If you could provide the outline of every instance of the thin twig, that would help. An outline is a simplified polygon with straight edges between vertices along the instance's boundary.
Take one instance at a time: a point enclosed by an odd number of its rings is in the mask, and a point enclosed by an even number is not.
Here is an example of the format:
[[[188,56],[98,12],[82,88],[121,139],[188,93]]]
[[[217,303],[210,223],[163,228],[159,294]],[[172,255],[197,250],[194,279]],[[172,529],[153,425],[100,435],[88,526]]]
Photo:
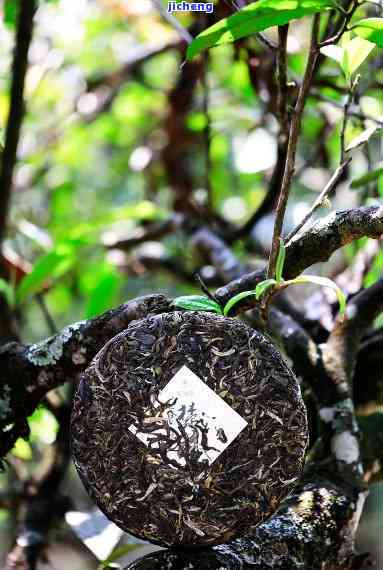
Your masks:
[[[214,295],[209,290],[206,284],[199,273],[196,273],[195,276],[196,280],[198,281],[200,286],[202,290],[207,296],[209,298],[215,302],[219,304],[217,300]]]
[[[285,165],[287,144],[289,134],[288,101],[287,76],[287,47],[288,25],[278,27],[279,41],[277,57],[278,83],[278,116],[279,120],[278,149],[277,159],[267,192],[262,202],[256,210],[241,228],[236,231],[233,237],[233,241],[247,236],[253,229],[256,223],[265,215],[272,210],[277,196],[279,195],[281,182]]]
[[[172,14],[168,13],[162,5],[160,0],[152,0],[153,4],[161,15],[163,19],[167,21],[170,25],[180,36],[183,40],[189,44],[193,41],[193,38],[189,32]]]
[[[356,83],[353,83],[350,87],[344,107],[343,114],[343,118],[340,135],[340,145],[341,149],[340,156],[340,161],[342,164],[345,160],[346,152],[346,141],[345,139],[346,131],[350,115],[349,112],[355,95]]]
[[[346,30],[349,23],[354,13],[359,6],[359,1],[354,1],[352,5],[349,9],[344,11],[344,19],[338,31],[331,37],[319,43],[320,48],[330,45],[338,43],[342,36]]]
[[[210,211],[213,207],[212,187],[210,178],[211,172],[211,158],[210,154],[211,138],[211,122],[209,110],[210,106],[210,95],[208,79],[208,71],[209,57],[208,52],[205,52],[203,58],[204,62],[204,66],[201,79],[203,90],[203,111],[206,123],[203,133],[205,157],[205,184],[207,195],[207,206]]]
[[[302,220],[288,235],[285,239],[286,246],[292,239],[306,224],[310,220],[317,209],[321,207],[325,198],[329,196],[336,186],[342,177],[344,172],[350,163],[352,159],[348,158],[338,167],[326,185],[314,202],[311,207]]]
[[[10,202],[13,174],[17,156],[17,149],[19,140],[22,121],[24,114],[24,86],[26,73],[27,69],[29,48],[32,36],[33,26],[33,20],[37,4],[37,0],[29,0],[20,2],[17,30],[12,69],[12,79],[10,95],[10,108],[6,128],[4,149],[2,159],[0,178],[0,245],[4,238]]]
[[[296,154],[301,123],[306,101],[319,51],[317,41],[320,20],[320,16],[316,14],[313,21],[310,49],[303,80],[298,97],[291,123],[285,168],[276,213],[276,217],[268,268],[268,277],[271,278],[274,276],[279,247],[279,241],[282,234],[283,224],[285,214],[295,168]]]
[[[38,304],[40,308],[47,325],[49,332],[53,335],[57,334],[58,330],[58,329],[48,308],[45,301],[44,294],[42,293],[38,293],[35,297]]]
[[[313,89],[310,95],[316,99],[323,102],[328,103],[340,109],[344,109],[344,105],[340,102],[336,101],[314,89]],[[366,114],[359,111],[356,111],[349,107],[348,115],[354,117],[363,121],[368,120],[374,122],[379,125],[383,127],[383,120],[380,120],[375,117]]]
[[[288,25],[279,26],[278,31],[279,41],[277,59],[278,81],[278,112],[280,124],[280,137],[288,137],[289,133],[289,127],[288,112],[287,108],[288,102],[287,73],[287,43],[289,27]]]

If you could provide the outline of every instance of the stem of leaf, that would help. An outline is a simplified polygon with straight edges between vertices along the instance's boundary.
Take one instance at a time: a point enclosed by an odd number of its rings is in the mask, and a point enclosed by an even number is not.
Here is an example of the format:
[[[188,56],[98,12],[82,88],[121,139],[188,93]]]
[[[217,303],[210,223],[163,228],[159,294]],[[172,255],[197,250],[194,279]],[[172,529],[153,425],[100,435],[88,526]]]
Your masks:
[[[289,134],[289,141],[283,179],[276,210],[276,215],[267,275],[270,278],[274,278],[279,248],[279,241],[282,235],[283,223],[294,174],[297,148],[302,118],[314,71],[319,51],[317,39],[319,31],[320,19],[320,15],[316,14],[313,20],[310,49],[305,72],[292,119]]]

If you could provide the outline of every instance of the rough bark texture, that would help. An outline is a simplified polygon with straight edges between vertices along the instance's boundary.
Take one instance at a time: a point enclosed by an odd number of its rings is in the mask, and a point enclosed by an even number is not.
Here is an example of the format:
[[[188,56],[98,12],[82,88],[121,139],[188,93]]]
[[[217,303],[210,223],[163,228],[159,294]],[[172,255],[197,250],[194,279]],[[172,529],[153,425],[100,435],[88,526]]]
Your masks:
[[[315,484],[309,483],[302,486],[284,505],[276,515],[258,527],[253,536],[247,536],[210,549],[195,552],[181,551],[166,551],[152,554],[131,564],[126,570],[219,570],[262,570],[279,568],[285,570],[331,570],[352,568],[354,558],[350,551],[353,540],[353,533],[358,523],[362,501],[355,492],[351,491],[347,493],[340,487],[328,481],[324,480]]]
[[[153,313],[165,312],[170,309],[170,301],[160,294],[136,299],[89,321],[82,321],[65,328],[58,334],[40,343],[32,345],[23,345],[16,342],[9,343],[0,348],[0,364],[5,378],[12,378],[12,382],[3,381],[0,387],[0,422],[1,436],[0,455],[3,456],[12,448],[17,437],[28,434],[26,419],[36,408],[46,393],[54,388],[65,383],[74,381],[78,374],[85,369],[91,360],[108,340],[127,327],[131,321]]]
[[[310,229],[295,236],[286,248],[285,279],[292,279],[314,264],[323,261],[327,261],[335,251],[347,244],[364,236],[377,239],[383,234],[383,206],[372,206],[352,209],[332,213],[313,224]],[[265,279],[265,270],[257,270],[242,276],[217,290],[215,296],[224,305],[234,294],[255,288],[258,283]],[[240,305],[244,307],[251,306],[252,303]]]

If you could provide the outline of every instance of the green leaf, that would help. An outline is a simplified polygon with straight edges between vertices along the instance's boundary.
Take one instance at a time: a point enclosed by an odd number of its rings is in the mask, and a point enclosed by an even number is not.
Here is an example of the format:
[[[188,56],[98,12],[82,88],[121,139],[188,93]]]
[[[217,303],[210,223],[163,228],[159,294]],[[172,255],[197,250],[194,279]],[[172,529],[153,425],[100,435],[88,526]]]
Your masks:
[[[231,16],[220,21],[205,30],[196,37],[188,47],[187,56],[189,60],[199,53],[203,50],[225,43],[231,43],[238,39],[242,38],[275,26],[283,25],[292,20],[301,18],[304,16],[334,7],[333,0],[260,0],[251,4],[240,10]]]
[[[30,429],[30,442],[39,442],[45,444],[52,444],[56,438],[59,426],[57,421],[53,414],[43,407],[40,407],[29,417],[28,422]]]
[[[383,176],[383,167],[380,167],[375,170],[371,171],[360,177],[352,181],[350,187],[354,189],[361,187],[365,185],[378,179]]]
[[[375,44],[360,37],[349,38],[350,34],[345,34],[342,40],[341,46],[335,45],[324,46],[320,51],[323,54],[338,62],[346,77],[349,81],[351,77],[363,63],[368,56],[375,47]]]
[[[198,295],[191,295],[189,296],[182,296],[177,298],[173,301],[173,305],[177,307],[189,310],[200,311],[207,311],[222,314],[221,306],[218,303],[207,297]]]
[[[225,306],[223,312],[224,315],[227,316],[233,307],[237,304],[242,300],[251,296],[256,296],[256,294],[255,290],[253,291],[247,291],[239,293],[230,299]]]
[[[277,285],[277,281],[273,279],[268,279],[259,283],[256,287],[255,291],[257,300],[261,298],[266,291],[271,287],[275,285]]]
[[[55,249],[39,258],[33,267],[32,271],[22,279],[16,291],[16,298],[17,302],[21,302],[31,295],[41,290],[46,281],[50,278],[57,278],[61,276],[71,269],[75,262],[74,248],[73,244],[67,243],[60,243]]]
[[[351,141],[346,148],[347,153],[348,152],[357,148],[363,145],[368,142],[368,141],[371,137],[376,132],[379,127],[376,125],[372,126],[371,126],[366,129],[360,134],[351,140]]]
[[[284,282],[289,285],[292,284],[314,284],[329,288],[335,291],[339,303],[340,313],[343,317],[346,309],[346,298],[342,290],[330,279],[318,276],[307,275],[303,275],[294,279]]]
[[[19,0],[5,0],[3,10],[3,19],[4,23],[8,28],[13,29],[15,28],[19,10]]]
[[[343,56],[340,64],[347,78],[350,78],[355,71],[360,67],[371,52],[375,48],[375,44],[360,37],[355,37],[343,46]]]
[[[20,437],[16,442],[16,443],[12,451],[12,455],[16,457],[25,461],[29,461],[31,460],[33,456],[31,447],[29,443]]]
[[[343,56],[344,56],[344,50],[340,46],[333,44],[331,45],[325,46],[320,49],[321,53],[326,56],[334,60],[340,64],[341,64]]]
[[[372,42],[380,47],[383,47],[383,18],[367,18],[358,21],[353,25],[352,30],[359,36],[370,42]]]
[[[283,272],[286,255],[286,248],[283,240],[280,237],[279,242],[279,247],[278,256],[276,264],[276,280],[279,284],[283,279],[282,274],[283,276]]]
[[[90,291],[86,294],[87,300],[85,311],[85,318],[90,318],[102,313],[112,308],[117,302],[120,289],[122,282],[122,278],[116,267],[108,263],[104,263],[100,268],[100,271],[96,273],[96,279]]]
[[[138,548],[142,546],[141,544],[122,544],[124,545],[117,546],[107,558],[101,562],[101,567],[106,569],[111,567],[116,568],[121,566],[112,565],[112,563],[129,554]]]
[[[7,302],[10,307],[13,307],[15,303],[15,291],[12,285],[4,279],[0,278],[0,291],[4,296]]]

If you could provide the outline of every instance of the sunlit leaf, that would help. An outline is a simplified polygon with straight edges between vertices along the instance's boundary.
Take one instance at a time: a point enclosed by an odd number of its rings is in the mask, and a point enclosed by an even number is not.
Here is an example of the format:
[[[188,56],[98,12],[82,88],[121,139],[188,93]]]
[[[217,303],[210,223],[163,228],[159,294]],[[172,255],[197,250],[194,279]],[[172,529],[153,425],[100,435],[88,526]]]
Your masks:
[[[16,457],[25,461],[29,461],[31,460],[33,456],[31,447],[29,443],[20,437],[16,442],[16,443],[12,451],[12,455]]]
[[[320,51],[324,55],[336,61],[340,64],[342,60],[344,54],[343,50],[340,46],[336,45],[332,44],[334,45],[330,45],[322,47]]]
[[[108,557],[108,558],[101,562],[101,566],[106,569],[113,567],[120,567],[112,565],[112,563],[129,554],[138,548],[143,546],[140,544],[125,544],[116,547]]]
[[[360,37],[372,42],[380,47],[383,47],[383,18],[368,18],[357,21],[353,26],[352,30]]]
[[[51,412],[44,408],[39,408],[28,418],[28,422],[30,429],[30,440],[46,444],[50,444],[55,441],[58,428],[58,422]]]
[[[238,39],[243,38],[277,25],[283,25],[292,20],[301,18],[304,16],[334,7],[333,0],[260,0],[251,4],[240,10],[231,16],[220,21],[205,30],[197,36],[189,46],[187,53],[188,59],[192,59],[197,54],[206,49],[225,43],[231,43]]]
[[[22,279],[16,291],[16,301],[21,302],[31,295],[41,290],[48,279],[60,277],[71,269],[76,259],[75,256],[74,244],[69,242],[59,244],[50,252],[40,257],[34,265],[32,271]]]
[[[92,288],[87,298],[85,313],[85,318],[90,318],[103,312],[111,308],[116,304],[119,292],[122,282],[122,278],[118,271],[113,265],[105,264],[99,274],[98,274],[96,283]]]
[[[336,293],[339,304],[339,311],[342,316],[344,315],[346,308],[346,298],[343,292],[336,284],[336,283],[329,279],[324,277],[308,275],[303,275],[291,280],[290,280],[285,283],[289,285],[300,284],[315,284],[324,287],[332,289]]]
[[[375,44],[360,37],[349,38],[350,34],[347,34],[348,38],[343,37],[341,46],[337,45],[332,45],[321,47],[321,53],[338,62],[342,69],[348,79],[354,74],[363,63],[371,52],[375,47]]]
[[[222,315],[222,311],[220,306],[218,303],[207,297],[198,295],[191,295],[189,296],[181,296],[177,298],[173,301],[173,305],[177,307],[189,310],[214,312]]]
[[[282,281],[283,277],[283,272],[286,255],[286,250],[285,245],[282,239],[280,239],[279,242],[279,248],[277,260],[276,265],[276,280],[278,283]]]
[[[363,63],[375,47],[375,44],[360,37],[355,37],[343,46],[343,55],[340,64],[347,78],[351,77]]]

